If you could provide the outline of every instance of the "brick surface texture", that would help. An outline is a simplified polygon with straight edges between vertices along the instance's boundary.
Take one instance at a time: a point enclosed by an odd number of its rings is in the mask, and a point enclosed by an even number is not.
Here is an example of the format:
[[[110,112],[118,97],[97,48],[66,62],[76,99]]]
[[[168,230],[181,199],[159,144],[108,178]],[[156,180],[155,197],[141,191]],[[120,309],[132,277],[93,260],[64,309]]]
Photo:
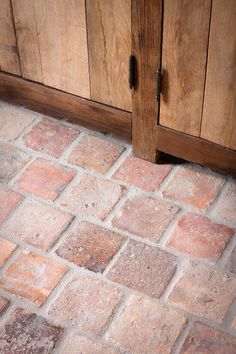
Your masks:
[[[0,353],[33,353],[137,354],[235,354],[236,350],[236,182],[232,176],[214,172],[209,169],[189,163],[170,163],[163,157],[162,163],[155,165],[133,156],[131,148],[123,141],[58,120],[1,102],[0,107]]]

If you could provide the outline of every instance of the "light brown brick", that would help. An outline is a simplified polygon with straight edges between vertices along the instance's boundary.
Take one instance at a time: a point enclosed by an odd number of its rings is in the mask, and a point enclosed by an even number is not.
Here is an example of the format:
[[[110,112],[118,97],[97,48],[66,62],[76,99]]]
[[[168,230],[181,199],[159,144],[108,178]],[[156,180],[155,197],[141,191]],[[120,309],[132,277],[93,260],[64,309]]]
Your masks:
[[[66,213],[52,206],[33,201],[29,201],[27,200],[22,203],[15,212],[2,226],[1,231],[3,235],[10,235],[18,239],[28,243],[36,247],[46,250],[52,246],[71,221],[73,217],[68,213]]]
[[[77,325],[83,330],[99,334],[102,330],[113,314],[120,302],[122,297],[122,291],[111,284],[107,283],[100,279],[90,276],[82,274],[79,274],[75,280],[68,284],[54,303],[50,306],[49,314],[58,322],[66,326]]]
[[[236,279],[221,271],[203,265],[189,264],[187,269],[175,286],[169,298],[169,302],[173,305],[181,308],[198,316],[201,316],[219,323],[222,322],[229,308],[236,296]]]
[[[22,195],[13,191],[7,187],[1,184],[0,185],[0,224],[10,215],[12,211],[16,206],[22,199],[23,198]]]
[[[5,298],[1,296],[0,297],[0,316],[8,306],[9,305],[9,301]]]
[[[119,214],[112,220],[112,224],[116,227],[122,230],[127,231],[132,234],[136,235],[140,237],[146,238],[152,241],[158,241],[161,237],[166,228],[174,217],[177,212],[178,212],[179,208],[164,200],[145,196],[137,196],[132,199],[127,201],[126,201]]]
[[[16,244],[13,243],[0,237],[0,267],[2,267],[5,263],[9,257],[13,252],[16,248],[17,247]]]
[[[43,304],[54,288],[63,276],[67,270],[67,267],[54,261],[42,256],[24,251],[19,255],[3,274],[0,279],[0,288],[15,295],[29,300],[33,302],[37,305]]]
[[[223,221],[233,225],[236,225],[236,183],[232,181],[222,193],[216,203],[215,207],[213,211],[213,215]]]
[[[176,257],[157,248],[146,245],[142,243],[131,240],[121,254],[111,269],[108,274],[108,278],[116,282],[118,282],[130,288],[147,294],[154,297],[160,297],[174,274],[176,269]]]
[[[79,222],[70,233],[66,239],[60,246],[56,252],[59,256],[68,260],[78,265],[86,268],[95,272],[103,272],[106,267],[114,255],[119,249],[122,243],[122,237],[118,234],[106,229],[96,225],[86,222]]]
[[[144,299],[133,294],[128,300],[118,318],[113,322],[106,335],[106,339],[110,341],[123,350],[133,354],[148,353],[164,354],[171,353],[171,350],[186,322],[186,318],[182,315],[164,305],[156,303],[155,301]]]

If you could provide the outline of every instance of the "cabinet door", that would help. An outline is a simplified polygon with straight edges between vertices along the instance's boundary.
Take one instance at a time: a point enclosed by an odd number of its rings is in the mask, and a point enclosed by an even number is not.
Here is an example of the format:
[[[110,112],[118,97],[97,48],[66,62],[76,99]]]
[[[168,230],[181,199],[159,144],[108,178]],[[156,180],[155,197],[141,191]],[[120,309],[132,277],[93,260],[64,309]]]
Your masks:
[[[211,5],[211,0],[164,0],[163,25],[162,64],[163,76],[159,123],[164,126],[168,127],[181,132],[196,136],[200,136],[200,130],[203,100],[208,41]]]
[[[205,93],[203,115],[201,131],[201,137],[231,149],[236,149],[236,0],[213,0],[210,34],[209,51],[208,58],[206,82],[206,89]]]

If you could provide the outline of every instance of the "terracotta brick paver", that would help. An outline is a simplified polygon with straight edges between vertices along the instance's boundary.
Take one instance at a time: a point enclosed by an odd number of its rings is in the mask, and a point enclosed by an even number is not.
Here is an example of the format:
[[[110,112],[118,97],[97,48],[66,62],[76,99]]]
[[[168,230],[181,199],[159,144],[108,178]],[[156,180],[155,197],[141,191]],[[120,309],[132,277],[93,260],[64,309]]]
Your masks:
[[[2,267],[5,263],[9,257],[13,252],[16,248],[17,247],[16,244],[13,243],[0,237],[0,267]]]
[[[228,259],[227,263],[226,264],[226,268],[225,266],[226,270],[227,270],[231,272],[236,274],[236,246],[235,246],[229,258]]]
[[[1,295],[0,298],[0,316],[2,312],[3,313],[4,310],[8,307],[9,303],[9,301],[3,297]]]
[[[216,204],[216,206],[213,212],[213,215],[217,217],[223,221],[231,224],[236,225],[236,182],[231,182],[224,191],[221,195]]]
[[[0,225],[12,211],[16,206],[22,199],[23,198],[21,194],[15,192],[5,186],[1,184],[0,185]]]

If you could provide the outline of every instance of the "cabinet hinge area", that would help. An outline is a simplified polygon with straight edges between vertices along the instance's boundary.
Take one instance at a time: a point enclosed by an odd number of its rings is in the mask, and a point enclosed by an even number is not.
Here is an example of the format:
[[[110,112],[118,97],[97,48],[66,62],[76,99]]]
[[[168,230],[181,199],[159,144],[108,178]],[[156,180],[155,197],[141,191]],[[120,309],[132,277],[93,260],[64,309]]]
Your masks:
[[[134,55],[131,54],[129,57],[129,88],[132,89],[134,87],[135,83],[135,59]]]
[[[162,73],[160,67],[158,70],[157,68],[156,77],[156,101],[160,101],[160,97],[162,85]]]

